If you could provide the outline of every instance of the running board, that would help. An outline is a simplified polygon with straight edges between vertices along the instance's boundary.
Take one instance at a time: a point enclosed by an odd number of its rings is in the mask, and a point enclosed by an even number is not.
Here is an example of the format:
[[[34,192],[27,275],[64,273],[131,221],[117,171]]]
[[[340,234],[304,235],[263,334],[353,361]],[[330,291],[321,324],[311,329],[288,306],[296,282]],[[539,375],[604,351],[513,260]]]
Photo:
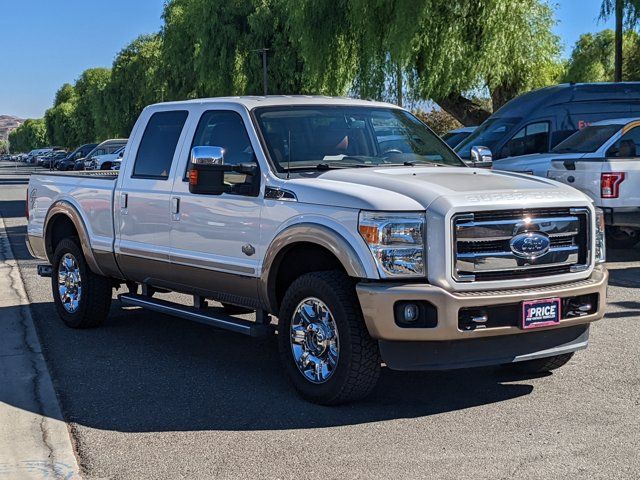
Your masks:
[[[150,310],[182,318],[218,328],[223,329],[253,337],[263,337],[273,334],[275,329],[271,325],[265,324],[261,324],[223,314],[213,314],[203,310],[141,295],[127,293],[118,295],[119,300],[126,305],[141,307]]]

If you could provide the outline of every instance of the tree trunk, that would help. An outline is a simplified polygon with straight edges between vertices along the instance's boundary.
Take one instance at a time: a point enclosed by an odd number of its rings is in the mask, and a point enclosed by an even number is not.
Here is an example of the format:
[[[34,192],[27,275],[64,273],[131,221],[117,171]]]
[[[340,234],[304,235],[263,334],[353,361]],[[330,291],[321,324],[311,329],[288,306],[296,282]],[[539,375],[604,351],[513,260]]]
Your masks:
[[[504,84],[499,86],[495,87],[491,90],[491,96],[492,102],[493,112],[495,112],[506,103],[512,99],[518,96],[518,90],[512,86]]]
[[[624,12],[623,7],[623,0],[615,0],[615,65],[614,82],[622,82],[622,77],[623,33],[623,16]]]
[[[492,114],[478,103],[465,97],[460,92],[453,92],[446,97],[434,100],[440,107],[465,126],[474,126],[479,125]]]

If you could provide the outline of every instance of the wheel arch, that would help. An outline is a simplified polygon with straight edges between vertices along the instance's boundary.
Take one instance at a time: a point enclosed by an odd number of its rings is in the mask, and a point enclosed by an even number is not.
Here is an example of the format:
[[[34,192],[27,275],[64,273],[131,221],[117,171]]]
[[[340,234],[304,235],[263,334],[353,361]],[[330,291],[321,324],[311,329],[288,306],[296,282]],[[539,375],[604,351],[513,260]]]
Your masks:
[[[287,269],[288,273],[285,281],[293,281],[301,275],[313,271],[329,269],[339,269],[345,272],[348,276],[356,278],[371,278],[372,274],[364,263],[354,247],[341,234],[326,226],[309,223],[301,223],[286,228],[276,236],[268,247],[263,263],[262,274],[260,278],[260,294],[262,302],[270,312],[277,314],[283,293],[279,282],[283,280],[281,267],[287,259],[300,260],[302,252],[307,252],[311,257],[304,262],[294,261],[293,268]]]
[[[98,264],[91,248],[90,237],[84,221],[81,216],[77,208],[68,201],[58,201],[53,203],[46,215],[44,226],[44,238],[46,255],[50,262],[53,260],[53,255],[57,244],[61,239],[73,235],[68,235],[75,233],[79,240],[81,249],[89,267],[93,272],[100,275],[104,275]]]

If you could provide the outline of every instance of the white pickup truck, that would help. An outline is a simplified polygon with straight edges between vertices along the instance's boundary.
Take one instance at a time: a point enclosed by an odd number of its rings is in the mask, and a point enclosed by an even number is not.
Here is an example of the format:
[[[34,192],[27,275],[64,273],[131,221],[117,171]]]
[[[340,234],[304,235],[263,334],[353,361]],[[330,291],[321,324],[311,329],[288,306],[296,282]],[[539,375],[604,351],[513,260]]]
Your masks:
[[[592,198],[595,204],[604,211],[607,230],[607,242],[613,248],[630,248],[640,242],[640,118],[629,118],[600,121],[573,135],[558,146],[567,145],[560,155],[550,156],[547,176],[580,190]]]
[[[548,179],[467,167],[448,146],[408,111],[383,103],[322,97],[273,97],[207,99],[154,105],[144,109],[131,134],[119,172],[42,173],[32,176],[28,189],[28,245],[33,255],[49,262],[38,267],[41,275],[50,276],[55,306],[64,323],[75,328],[98,326],[107,318],[114,288],[126,285],[128,292],[119,294],[119,301],[250,335],[277,334],[284,369],[303,398],[322,404],[336,404],[364,397],[375,386],[382,364],[397,370],[451,369],[484,365],[505,365],[523,372],[547,371],[562,365],[588,344],[589,323],[604,317],[606,284],[603,219],[585,194]],[[155,294],[170,291],[193,295],[193,306],[169,302]],[[233,315],[255,310],[255,321]],[[208,306],[207,298],[221,302],[225,311]],[[379,141],[394,136],[392,145]]]

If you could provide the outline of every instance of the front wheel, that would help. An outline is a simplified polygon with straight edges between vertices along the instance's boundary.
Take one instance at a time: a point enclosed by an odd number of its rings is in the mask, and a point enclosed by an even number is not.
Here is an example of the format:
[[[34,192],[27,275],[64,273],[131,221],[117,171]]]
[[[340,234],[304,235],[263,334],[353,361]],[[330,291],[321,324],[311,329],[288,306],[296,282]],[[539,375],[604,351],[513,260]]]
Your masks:
[[[95,274],[89,269],[81,249],[73,239],[63,239],[57,246],[53,257],[52,290],[54,301],[58,314],[66,325],[72,328],[89,328],[98,326],[103,323],[108,314],[112,297],[112,283],[108,278]]]
[[[364,323],[352,280],[342,272],[328,271],[305,274],[293,282],[286,292],[280,311],[278,329],[278,340],[281,360],[290,379],[302,397],[312,402],[325,405],[333,405],[350,402],[364,397],[369,394],[376,385],[380,372],[380,358],[377,342],[371,338]]]

